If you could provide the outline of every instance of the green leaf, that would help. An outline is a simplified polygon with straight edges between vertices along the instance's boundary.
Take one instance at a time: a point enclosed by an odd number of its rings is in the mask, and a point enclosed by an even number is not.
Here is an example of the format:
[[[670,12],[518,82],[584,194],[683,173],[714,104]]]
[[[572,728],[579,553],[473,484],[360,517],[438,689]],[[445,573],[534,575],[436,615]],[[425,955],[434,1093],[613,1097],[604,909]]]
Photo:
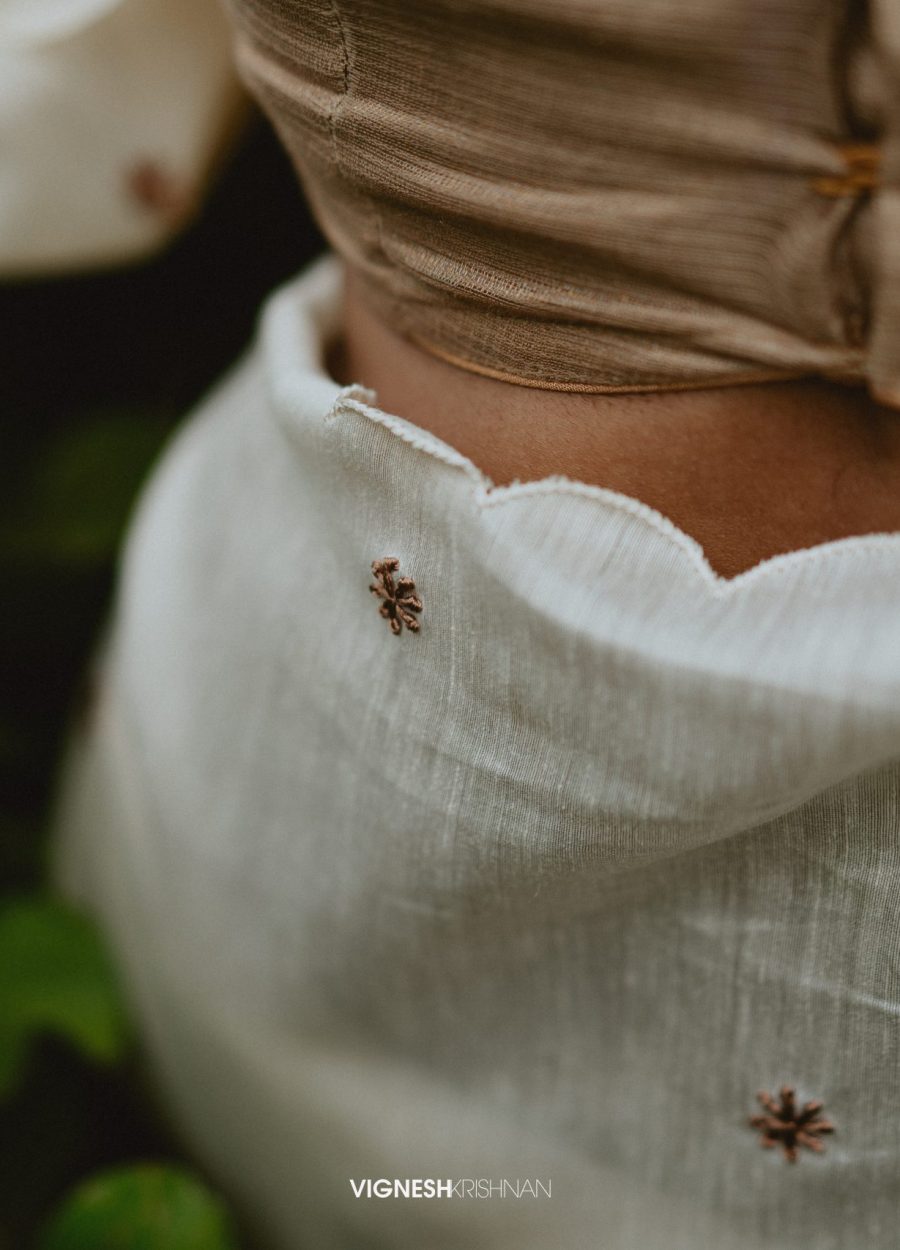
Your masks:
[[[171,427],[171,422],[157,414],[127,416],[111,413],[97,415],[90,421],[53,438],[45,448],[25,489],[20,509],[0,519],[0,558],[90,567],[112,559],[137,490]]]
[[[87,1181],[70,1194],[40,1240],[39,1250],[238,1250],[233,1222],[220,1200],[195,1178],[181,1169],[155,1165],[142,1165],[108,1171]]]
[[[0,908],[0,1097],[11,1093],[22,1073],[30,1041],[37,1033],[50,1032],[61,1035],[98,1063],[113,1064],[126,1050],[129,1033],[112,970],[96,928],[85,918],[57,901],[28,899],[11,902]]]

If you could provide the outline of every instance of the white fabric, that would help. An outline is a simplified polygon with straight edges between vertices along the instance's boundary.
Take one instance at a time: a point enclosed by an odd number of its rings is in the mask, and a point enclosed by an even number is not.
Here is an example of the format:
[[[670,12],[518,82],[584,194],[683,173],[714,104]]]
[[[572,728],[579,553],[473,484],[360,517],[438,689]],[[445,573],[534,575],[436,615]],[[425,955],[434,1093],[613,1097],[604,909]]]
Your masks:
[[[894,1250],[900,1203],[900,769],[900,535],[850,539],[772,560],[728,583],[713,575],[695,544],[642,504],[561,478],[496,489],[467,460],[431,435],[374,407],[374,396],[330,381],[320,361],[337,314],[338,274],[329,260],[271,299],[257,347],[182,431],[150,486],[131,534],[97,719],[72,766],[61,831],[62,876],[101,913],[114,941],[166,1100],[192,1144],[273,1247],[523,1250]],[[837,1130],[825,1154],[789,1164],[747,1127],[756,1092],[789,1083],[824,1101]],[[550,1178],[548,1199],[354,1199],[349,1178]],[[372,559],[395,555],[423,598],[421,633],[393,636],[368,589]]]
[[[0,0],[0,274],[15,277],[133,260],[153,250],[173,234],[197,204],[218,151],[234,122],[241,98],[232,63],[229,29],[217,0]],[[165,179],[169,192],[159,205],[144,203],[132,188],[137,170],[149,166]]]

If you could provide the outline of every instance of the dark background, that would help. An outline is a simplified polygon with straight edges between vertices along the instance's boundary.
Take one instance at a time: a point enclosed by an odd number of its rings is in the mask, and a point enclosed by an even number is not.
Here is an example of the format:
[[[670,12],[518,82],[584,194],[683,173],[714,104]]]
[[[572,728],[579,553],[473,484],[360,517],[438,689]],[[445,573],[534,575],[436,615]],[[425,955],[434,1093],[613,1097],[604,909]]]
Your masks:
[[[163,254],[137,267],[107,273],[0,285],[0,904],[44,889],[47,830],[52,811],[55,775],[68,728],[88,696],[87,663],[110,602],[122,529],[142,480],[173,428],[249,343],[264,295],[299,269],[323,247],[286,160],[265,123],[255,117],[214,185],[200,218]],[[0,1250],[28,1248],[42,1219],[71,1185],[100,1168],[141,1158],[179,1158],[133,1063],[106,1070],[92,1065],[61,1040],[42,1036],[31,1049],[24,1082],[0,1110]]]

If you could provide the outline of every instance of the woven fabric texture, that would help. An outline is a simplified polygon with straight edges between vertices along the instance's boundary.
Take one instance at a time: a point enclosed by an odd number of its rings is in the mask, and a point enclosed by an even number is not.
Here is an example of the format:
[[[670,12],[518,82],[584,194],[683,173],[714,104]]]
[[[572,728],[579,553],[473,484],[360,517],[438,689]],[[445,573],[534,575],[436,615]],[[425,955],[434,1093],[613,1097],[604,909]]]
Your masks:
[[[95,726],[81,744],[61,815],[60,870],[70,890],[96,907],[112,936],[167,1103],[210,1169],[240,1201],[265,1247],[526,1250],[894,1250],[900,1209],[900,644],[896,621],[900,535],[850,539],[771,560],[730,582],[714,576],[696,545],[653,511],[621,495],[558,478],[496,489],[455,449],[328,378],[320,361],[338,315],[339,273],[331,260],[270,301],[258,346],[179,435],[146,495],[130,540]],[[763,1151],[749,1122],[757,1091],[785,1085],[803,1101],[821,1098],[836,1130],[823,1155]],[[551,1179],[551,1199],[355,1199],[351,1178]],[[388,556],[415,582],[420,630],[393,633],[370,589],[373,562]]]
[[[900,12],[889,0],[676,0],[232,0],[240,68],[284,139],[330,242],[366,277],[370,300],[390,323],[434,352],[478,371],[535,385],[588,390],[692,387],[813,374],[868,384],[883,401],[900,405]]]

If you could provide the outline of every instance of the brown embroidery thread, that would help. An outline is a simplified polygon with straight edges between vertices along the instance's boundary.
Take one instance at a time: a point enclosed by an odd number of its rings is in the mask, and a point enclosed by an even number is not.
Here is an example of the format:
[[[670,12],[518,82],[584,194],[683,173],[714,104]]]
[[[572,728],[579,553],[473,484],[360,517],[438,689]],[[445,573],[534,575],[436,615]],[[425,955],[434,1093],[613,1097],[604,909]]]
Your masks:
[[[131,196],[142,208],[175,224],[185,215],[189,207],[189,199],[184,190],[159,162],[148,159],[137,163],[126,172],[126,185]]]
[[[376,582],[369,586],[370,591],[382,600],[379,609],[380,615],[388,620],[392,631],[396,636],[401,633],[403,625],[412,632],[418,632],[420,623],[414,614],[422,611],[423,607],[421,600],[415,593],[415,583],[411,577],[401,577],[395,580],[393,575],[399,570],[399,559],[392,557],[372,561],[372,569]]]
[[[803,1146],[817,1153],[823,1152],[825,1148],[819,1137],[835,1132],[834,1124],[818,1116],[824,1105],[821,1099],[807,1102],[801,1109],[797,1108],[794,1088],[785,1085],[780,1091],[780,1102],[763,1090],[756,1097],[767,1114],[752,1116],[749,1121],[750,1125],[761,1132],[760,1145],[766,1148],[782,1147],[785,1157],[792,1163],[798,1159],[798,1146]]]
[[[832,198],[861,194],[877,188],[879,184],[880,150],[875,144],[846,144],[838,147],[846,165],[846,171],[844,175],[820,177],[812,182],[813,189],[821,195]]]

